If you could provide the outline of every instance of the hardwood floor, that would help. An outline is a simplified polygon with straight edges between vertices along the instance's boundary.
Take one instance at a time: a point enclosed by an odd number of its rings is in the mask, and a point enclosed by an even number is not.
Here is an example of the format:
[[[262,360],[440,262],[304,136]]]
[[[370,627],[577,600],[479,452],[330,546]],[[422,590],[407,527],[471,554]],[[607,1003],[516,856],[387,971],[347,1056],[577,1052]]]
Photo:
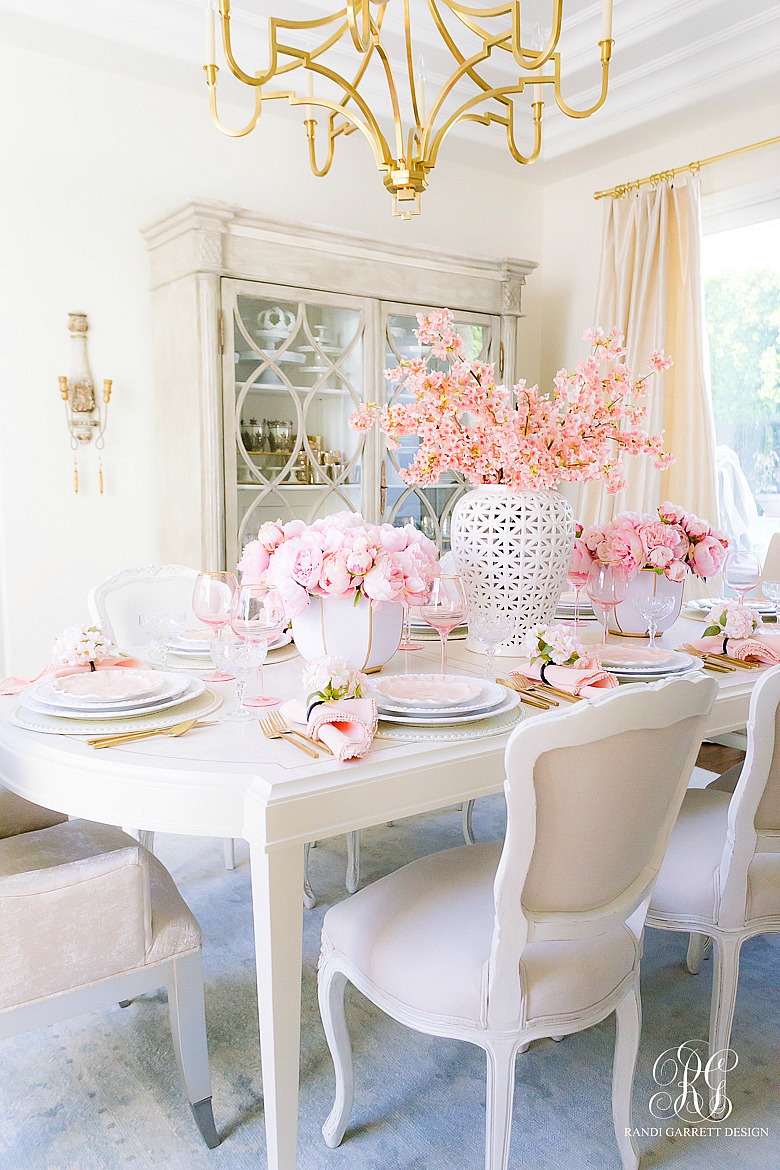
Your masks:
[[[697,759],[697,766],[721,774],[744,759],[744,753],[736,749],[712,743],[703,743]]]

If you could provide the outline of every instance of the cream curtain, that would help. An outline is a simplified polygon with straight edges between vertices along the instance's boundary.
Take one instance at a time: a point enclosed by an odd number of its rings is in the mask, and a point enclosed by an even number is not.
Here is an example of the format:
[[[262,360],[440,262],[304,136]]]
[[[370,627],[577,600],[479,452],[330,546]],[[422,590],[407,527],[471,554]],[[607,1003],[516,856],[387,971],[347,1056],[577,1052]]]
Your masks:
[[[628,487],[616,496],[608,496],[599,483],[581,486],[576,514],[583,523],[603,522],[625,509],[651,512],[667,498],[718,524],[714,433],[703,310],[699,179],[692,176],[676,178],[674,185],[666,182],[621,199],[607,198],[595,323],[608,330],[616,325],[626,336],[628,365],[638,376],[645,372],[650,351],[661,348],[674,357],[675,364],[666,374],[654,376],[650,382],[648,422],[651,430],[666,430],[666,448],[677,455],[677,461],[667,472],[657,472],[647,458],[627,460]]]

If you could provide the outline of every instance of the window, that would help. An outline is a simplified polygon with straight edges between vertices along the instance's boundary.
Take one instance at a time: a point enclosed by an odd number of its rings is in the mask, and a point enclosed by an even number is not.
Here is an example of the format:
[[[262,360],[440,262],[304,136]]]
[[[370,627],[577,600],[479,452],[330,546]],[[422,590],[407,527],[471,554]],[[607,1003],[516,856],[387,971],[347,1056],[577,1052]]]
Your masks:
[[[739,544],[752,546],[763,559],[772,535],[780,529],[780,218],[705,235],[702,256],[705,288],[705,308],[710,357],[712,396],[716,433],[721,522]]]

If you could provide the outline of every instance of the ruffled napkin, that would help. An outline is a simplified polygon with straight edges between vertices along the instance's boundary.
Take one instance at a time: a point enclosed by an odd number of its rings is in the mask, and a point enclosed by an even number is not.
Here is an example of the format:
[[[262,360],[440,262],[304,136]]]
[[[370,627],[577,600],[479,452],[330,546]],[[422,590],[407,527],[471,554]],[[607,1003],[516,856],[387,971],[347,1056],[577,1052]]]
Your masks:
[[[728,638],[726,652],[729,657],[771,665],[780,664],[780,633],[773,634],[756,634],[744,639]],[[723,654],[723,637],[718,634],[701,638],[690,643],[698,651],[711,654]]]
[[[47,676],[55,677],[87,672],[91,669],[88,665],[76,666],[49,663],[36,677],[27,679],[14,676],[10,676],[0,681],[0,695],[16,695],[34,683]],[[108,658],[95,664],[97,670],[124,668],[146,669],[146,664],[132,657],[122,657],[118,658]]]
[[[311,738],[318,740],[331,750],[334,757],[340,761],[363,758],[368,754],[377,726],[377,707],[374,699],[349,699],[317,704],[307,718],[305,703],[298,700],[291,700],[281,705],[281,712],[288,721],[305,726]]]
[[[525,660],[523,664],[512,672],[511,677],[517,677],[521,683],[525,679],[544,681],[559,689],[568,693],[585,697],[619,685],[616,677],[600,667],[597,657],[590,657],[581,660],[582,666],[549,666],[544,669],[544,680],[541,675],[542,664],[538,662],[531,663],[530,659]]]

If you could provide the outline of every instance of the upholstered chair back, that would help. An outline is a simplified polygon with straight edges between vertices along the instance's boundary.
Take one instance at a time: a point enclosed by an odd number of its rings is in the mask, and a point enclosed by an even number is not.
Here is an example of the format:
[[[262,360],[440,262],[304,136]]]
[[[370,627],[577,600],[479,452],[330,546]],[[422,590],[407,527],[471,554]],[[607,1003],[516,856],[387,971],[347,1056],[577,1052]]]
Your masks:
[[[92,620],[112,635],[116,643],[122,648],[137,646],[147,641],[139,627],[140,614],[166,615],[192,614],[192,593],[198,571],[179,565],[151,565],[142,567],[126,569],[94,588],[89,594],[89,609]]]
[[[514,1019],[521,993],[517,973],[523,950],[527,943],[589,937],[620,927],[647,903],[700,746],[706,720],[717,693],[717,682],[703,674],[641,686],[626,686],[591,701],[527,721],[512,734],[506,750],[507,833],[495,884],[496,915],[489,976],[489,1002],[494,1021]]]

